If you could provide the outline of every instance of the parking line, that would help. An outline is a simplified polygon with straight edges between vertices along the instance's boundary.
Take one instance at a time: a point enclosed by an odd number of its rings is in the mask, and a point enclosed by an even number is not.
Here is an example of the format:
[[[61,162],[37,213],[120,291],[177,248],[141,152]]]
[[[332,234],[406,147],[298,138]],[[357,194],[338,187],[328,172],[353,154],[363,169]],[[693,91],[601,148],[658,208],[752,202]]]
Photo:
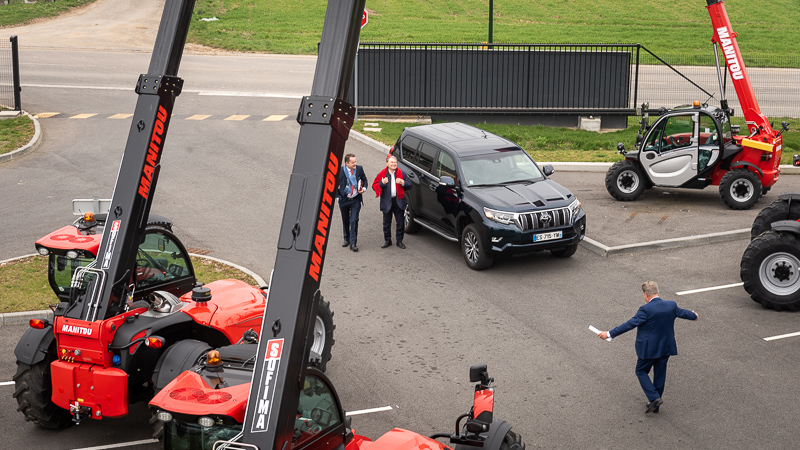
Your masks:
[[[689,290],[675,293],[677,295],[685,295],[697,293],[723,289],[743,286],[743,283],[736,283],[732,284],[725,285],[712,287]]]
[[[8,382],[0,382],[0,386],[14,385],[15,383],[12,381]]]
[[[241,121],[251,116],[249,115],[232,115],[222,120],[229,121]]]
[[[794,332],[796,333],[792,333],[780,335],[770,337],[762,338],[766,341],[769,341],[782,339],[792,337],[800,336],[800,332]]]
[[[372,413],[377,412],[388,411],[394,409],[390,406],[383,406],[385,407],[380,407],[362,410],[349,412],[346,413],[346,416],[351,416]]]
[[[79,114],[69,117],[71,119],[84,119],[92,117],[98,115],[95,113],[82,113],[84,114]]]
[[[131,113],[119,113],[121,114],[116,114],[109,117],[107,118],[112,119],[125,119],[130,117],[134,115]]]
[[[184,120],[202,120],[206,119],[211,116],[209,115],[193,115],[188,117]]]

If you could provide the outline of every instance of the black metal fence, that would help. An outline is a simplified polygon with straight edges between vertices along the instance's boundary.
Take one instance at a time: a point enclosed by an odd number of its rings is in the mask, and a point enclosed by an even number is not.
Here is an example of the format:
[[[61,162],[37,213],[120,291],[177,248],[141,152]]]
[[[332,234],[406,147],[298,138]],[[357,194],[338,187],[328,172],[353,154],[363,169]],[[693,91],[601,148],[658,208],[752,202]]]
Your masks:
[[[0,40],[0,107],[21,111],[21,100],[20,95],[21,91],[19,69],[19,56],[17,40],[17,36],[12,36],[7,40]]]
[[[620,116],[633,115],[642,102],[649,102],[651,108],[672,107],[698,100],[718,105],[721,98],[712,49],[709,44],[709,58],[704,67],[683,65],[681,61],[663,61],[639,44],[617,45],[515,44],[361,43],[359,50],[352,100],[358,108],[359,114],[472,114],[587,115]],[[755,68],[760,62],[754,61],[748,71],[763,113],[772,117],[800,117],[800,69]],[[732,108],[738,108],[738,100],[730,83],[725,93]]]

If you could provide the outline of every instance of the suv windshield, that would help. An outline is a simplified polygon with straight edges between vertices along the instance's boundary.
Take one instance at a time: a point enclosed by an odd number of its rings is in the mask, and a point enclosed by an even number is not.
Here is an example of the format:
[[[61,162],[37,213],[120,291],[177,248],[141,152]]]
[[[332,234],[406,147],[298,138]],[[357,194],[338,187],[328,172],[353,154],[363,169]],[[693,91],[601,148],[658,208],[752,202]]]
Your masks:
[[[517,182],[538,181],[544,179],[542,174],[528,154],[521,149],[515,150],[502,149],[485,154],[462,158],[460,162],[463,178],[467,186],[497,185],[519,183]]]

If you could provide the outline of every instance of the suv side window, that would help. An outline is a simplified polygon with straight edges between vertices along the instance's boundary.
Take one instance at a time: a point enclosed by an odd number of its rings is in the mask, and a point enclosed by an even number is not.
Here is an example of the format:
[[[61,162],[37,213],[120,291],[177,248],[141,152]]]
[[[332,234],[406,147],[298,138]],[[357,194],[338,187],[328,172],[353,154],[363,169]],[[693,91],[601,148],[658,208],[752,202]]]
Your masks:
[[[408,136],[403,139],[401,147],[401,153],[402,159],[415,165],[417,164],[418,160],[417,151],[420,146],[420,140],[417,138],[412,136]]]
[[[457,185],[457,173],[454,160],[450,155],[442,151],[439,154],[437,165],[434,175],[440,178],[444,175],[445,176],[449,176],[456,180]]]
[[[418,153],[419,160],[416,165],[426,172],[432,173],[432,169],[435,158],[439,149],[436,147],[428,143],[423,143],[421,148]]]

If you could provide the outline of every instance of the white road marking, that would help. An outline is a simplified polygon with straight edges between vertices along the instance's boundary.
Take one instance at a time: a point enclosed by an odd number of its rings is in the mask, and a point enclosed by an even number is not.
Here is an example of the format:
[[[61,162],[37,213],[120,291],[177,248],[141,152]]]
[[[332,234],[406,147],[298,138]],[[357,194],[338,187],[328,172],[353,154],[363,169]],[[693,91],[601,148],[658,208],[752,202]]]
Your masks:
[[[766,341],[769,341],[787,338],[792,337],[800,336],[800,332],[794,332],[796,333],[792,333],[780,335],[770,337],[762,338]]]
[[[385,407],[381,407],[349,412],[346,413],[346,416],[351,416],[372,413],[377,412],[388,411],[394,409],[390,406],[383,406]]]
[[[114,444],[99,446],[79,448],[73,450],[99,450],[119,448],[140,445],[150,444],[154,443],[158,443],[158,440],[152,439],[147,440],[133,441],[124,443]]]
[[[0,382],[0,386],[14,385],[14,382],[12,381],[8,382]]]
[[[295,93],[275,93],[253,92],[237,92],[215,91],[207,91],[187,89],[183,89],[181,93],[195,93],[199,95],[212,96],[256,97],[284,98],[293,99],[301,99],[305,94]],[[22,87],[50,88],[61,89],[80,89],[103,90],[134,91],[134,86],[125,87],[103,86],[73,85],[28,84],[22,84]]]
[[[685,295],[703,292],[723,289],[743,286],[743,283],[735,283],[731,284],[719,286],[704,288],[697,289],[679,292],[676,293],[676,295]]]

